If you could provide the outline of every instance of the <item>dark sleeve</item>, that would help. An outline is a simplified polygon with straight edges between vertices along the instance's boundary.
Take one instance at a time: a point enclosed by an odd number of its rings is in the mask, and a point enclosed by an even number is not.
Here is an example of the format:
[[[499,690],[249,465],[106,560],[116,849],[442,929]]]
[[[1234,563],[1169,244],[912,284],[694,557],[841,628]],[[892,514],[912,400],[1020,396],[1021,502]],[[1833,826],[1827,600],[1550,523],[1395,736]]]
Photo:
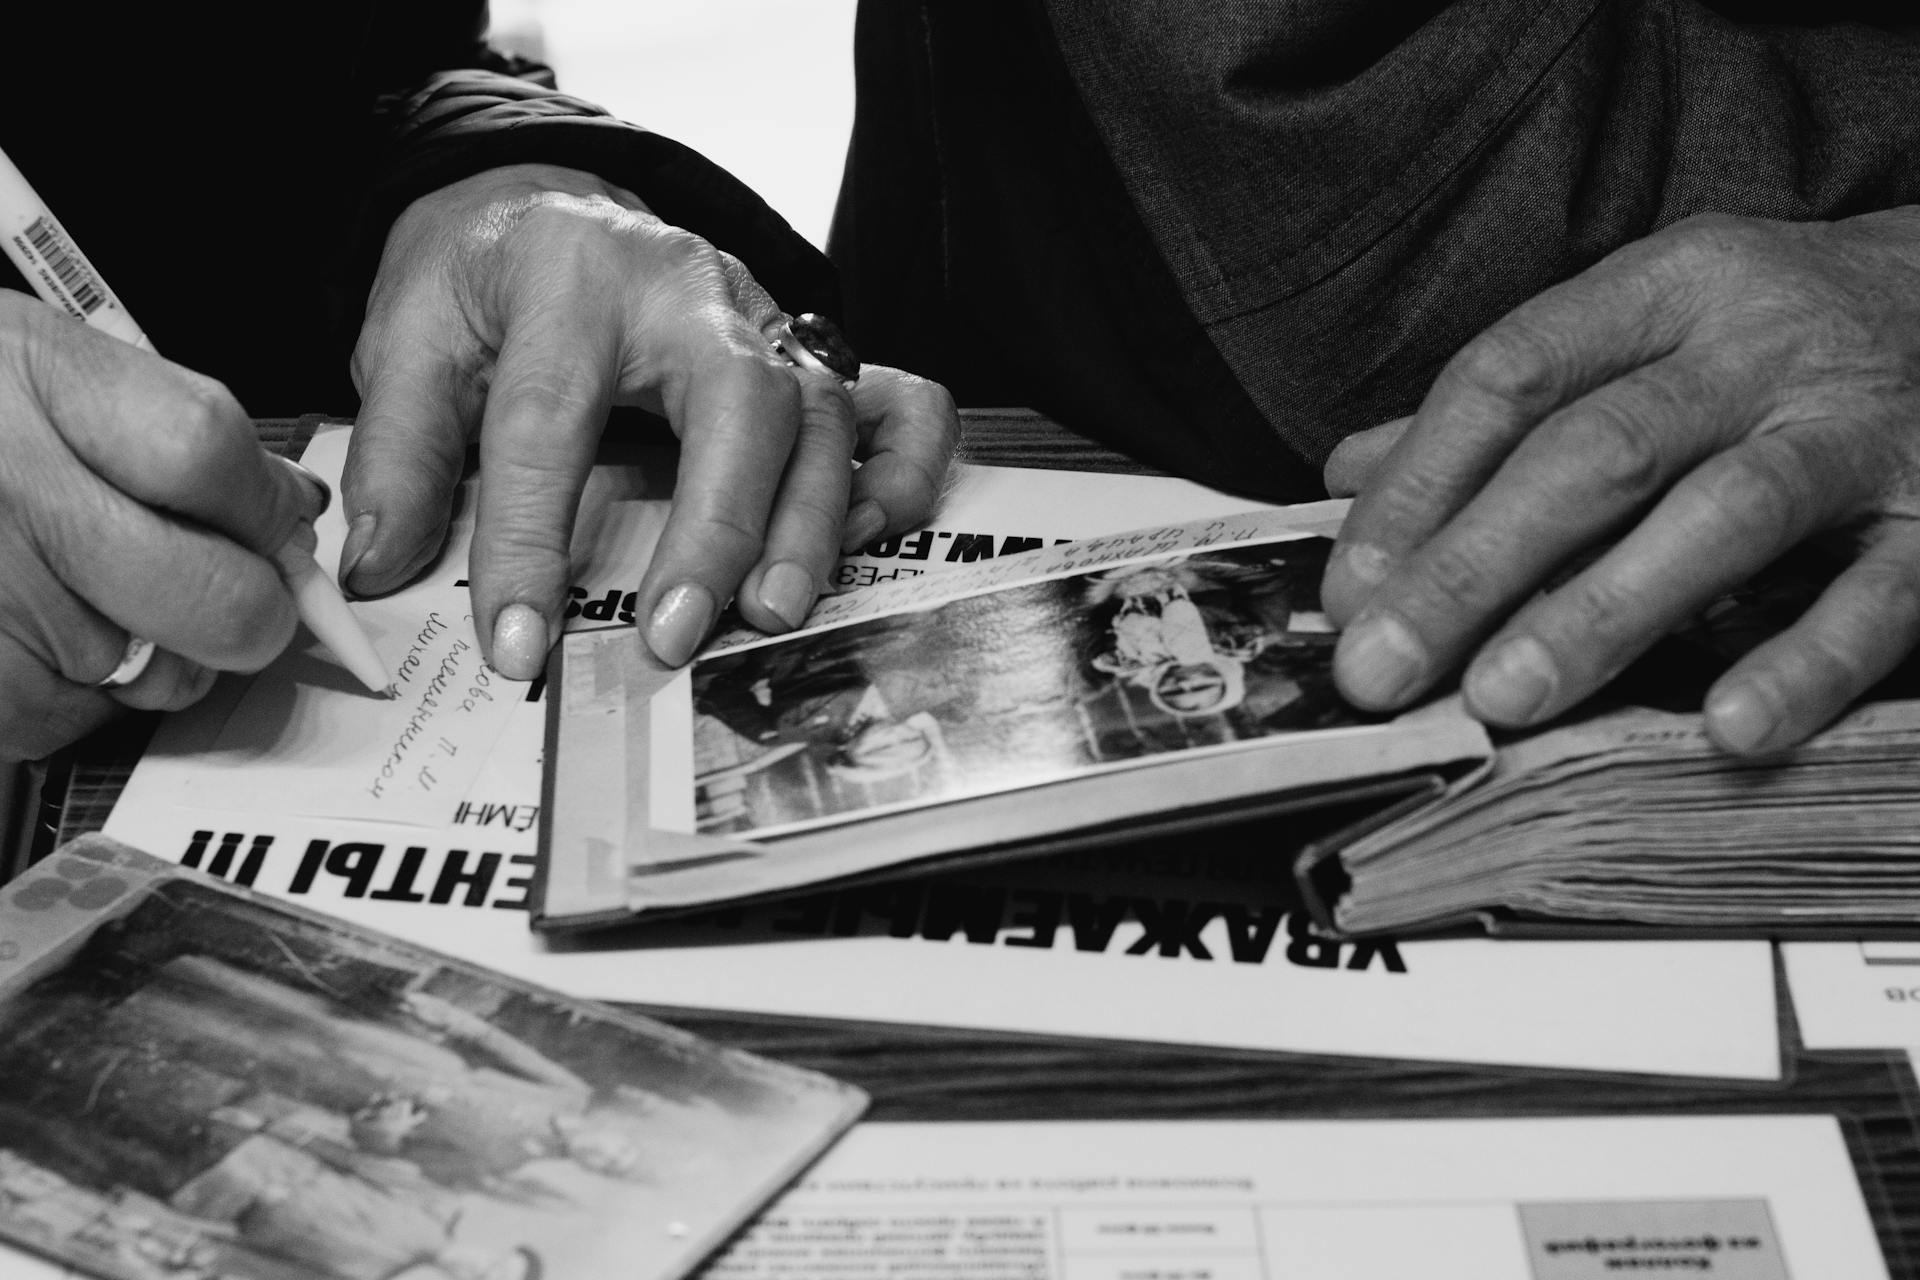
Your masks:
[[[824,257],[746,185],[688,147],[557,90],[549,68],[495,52],[484,43],[485,5],[444,0],[425,6],[382,6],[404,14],[374,19],[364,39],[356,78],[373,105],[365,145],[365,188],[355,218],[351,265],[364,296],[390,225],[413,200],[453,182],[502,165],[544,163],[585,170],[635,193],[662,219],[694,232],[738,257],[787,311],[837,311],[834,276]]]

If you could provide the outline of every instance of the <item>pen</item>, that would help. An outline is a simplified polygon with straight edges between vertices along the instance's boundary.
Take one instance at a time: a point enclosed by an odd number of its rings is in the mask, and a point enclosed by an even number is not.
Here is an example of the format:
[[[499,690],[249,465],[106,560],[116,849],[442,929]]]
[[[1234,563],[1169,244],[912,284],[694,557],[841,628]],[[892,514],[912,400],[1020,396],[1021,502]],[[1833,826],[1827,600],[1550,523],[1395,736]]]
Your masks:
[[[41,298],[89,325],[146,350],[154,349],[148,338],[6,154],[0,150],[0,243]],[[391,676],[338,588],[308,553],[289,543],[273,556],[309,630],[369,689],[385,695],[391,689]]]

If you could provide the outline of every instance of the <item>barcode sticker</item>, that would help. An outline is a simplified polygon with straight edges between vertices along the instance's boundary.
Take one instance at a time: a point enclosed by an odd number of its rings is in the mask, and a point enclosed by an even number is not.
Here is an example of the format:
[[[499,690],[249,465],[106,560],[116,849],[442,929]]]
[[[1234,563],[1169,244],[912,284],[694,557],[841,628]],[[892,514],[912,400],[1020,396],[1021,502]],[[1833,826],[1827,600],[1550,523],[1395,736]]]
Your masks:
[[[58,223],[44,214],[25,227],[24,238],[52,274],[64,301],[79,318],[84,319],[107,303],[109,295],[104,285]]]

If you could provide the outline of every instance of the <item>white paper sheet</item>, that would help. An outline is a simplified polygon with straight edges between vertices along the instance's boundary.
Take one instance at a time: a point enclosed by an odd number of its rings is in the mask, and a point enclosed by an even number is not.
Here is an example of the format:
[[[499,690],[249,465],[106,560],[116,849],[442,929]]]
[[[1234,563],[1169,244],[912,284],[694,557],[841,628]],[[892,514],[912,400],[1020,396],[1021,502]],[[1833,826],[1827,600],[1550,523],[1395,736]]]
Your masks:
[[[526,689],[485,667],[471,618],[463,556],[447,556],[421,580],[390,596],[352,605],[393,679],[393,696],[385,700],[367,692],[310,637],[254,678],[226,680],[208,707],[174,720],[158,735],[143,763],[139,785],[168,793],[170,802],[187,808],[328,818],[356,817],[415,826],[436,826],[467,793]],[[307,455],[311,467],[337,486],[348,434],[344,430],[321,433]],[[323,565],[337,565],[346,527],[341,504],[335,502],[317,523],[317,557]],[[451,537],[458,546],[471,536],[471,511],[457,512]]]
[[[1708,1275],[1725,1280],[1874,1279],[1888,1274],[1842,1138],[1831,1116],[1420,1121],[871,1124],[858,1127],[704,1273],[706,1280],[763,1280],[800,1274],[815,1280],[905,1274],[1007,1280],[1588,1280],[1627,1275]]]
[[[1197,870],[1138,883],[1108,869],[1082,872],[1074,884],[1037,883],[1013,868],[1003,876],[997,917],[961,916],[981,942],[925,904],[913,919],[874,913],[859,899],[824,921],[778,906],[732,930],[713,925],[608,937],[576,951],[551,950],[529,934],[521,911],[534,862],[544,704],[502,699],[500,736],[459,799],[449,799],[431,827],[182,804],[182,789],[208,762],[194,747],[223,724],[218,705],[169,719],[106,826],[109,833],[167,858],[180,859],[576,995],[650,1005],[1206,1045],[1631,1072],[1777,1079],[1780,1068],[1770,951],[1765,943],[1419,943],[1386,953],[1317,946],[1243,890],[1237,905]],[[972,468],[936,525],[935,545],[1017,536],[1079,536],[1206,515],[1225,500],[1180,481]],[[599,475],[576,546],[583,623],[616,614],[659,525],[642,476]],[[325,433],[307,456],[317,471],[337,479],[344,433]],[[256,785],[238,761],[214,760],[235,787]]]
[[[1832,1117],[1802,1115],[1377,1121],[1189,1121],[867,1124],[854,1129],[702,1272],[703,1280],[867,1280],[878,1275],[1027,1280],[1612,1280],[1624,1275],[1707,1275],[1723,1280],[1884,1280],[1888,1273],[1838,1125]],[[6,1276],[29,1280],[72,1274],[23,1254],[0,1253]]]
[[[1784,965],[1803,1043],[1809,1049],[1920,1048],[1920,944],[1889,942],[1805,942],[1782,945]]]

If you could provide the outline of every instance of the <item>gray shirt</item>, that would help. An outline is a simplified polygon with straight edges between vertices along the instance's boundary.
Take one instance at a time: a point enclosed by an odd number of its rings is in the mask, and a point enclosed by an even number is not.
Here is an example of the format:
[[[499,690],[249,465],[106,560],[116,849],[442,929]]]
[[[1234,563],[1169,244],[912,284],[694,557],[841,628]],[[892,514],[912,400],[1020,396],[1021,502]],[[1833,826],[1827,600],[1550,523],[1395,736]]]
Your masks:
[[[924,0],[862,7],[859,116],[833,252],[847,274],[849,318],[868,358],[893,359],[950,382],[963,403],[1032,403],[1143,457],[1231,488],[1296,499],[1317,491],[1317,466],[1344,434],[1411,411],[1439,367],[1464,341],[1525,299],[1658,228],[1703,210],[1793,220],[1840,217],[1920,200],[1920,33],[1855,4],[1676,0],[1461,0],[1396,6],[1361,0]]]

